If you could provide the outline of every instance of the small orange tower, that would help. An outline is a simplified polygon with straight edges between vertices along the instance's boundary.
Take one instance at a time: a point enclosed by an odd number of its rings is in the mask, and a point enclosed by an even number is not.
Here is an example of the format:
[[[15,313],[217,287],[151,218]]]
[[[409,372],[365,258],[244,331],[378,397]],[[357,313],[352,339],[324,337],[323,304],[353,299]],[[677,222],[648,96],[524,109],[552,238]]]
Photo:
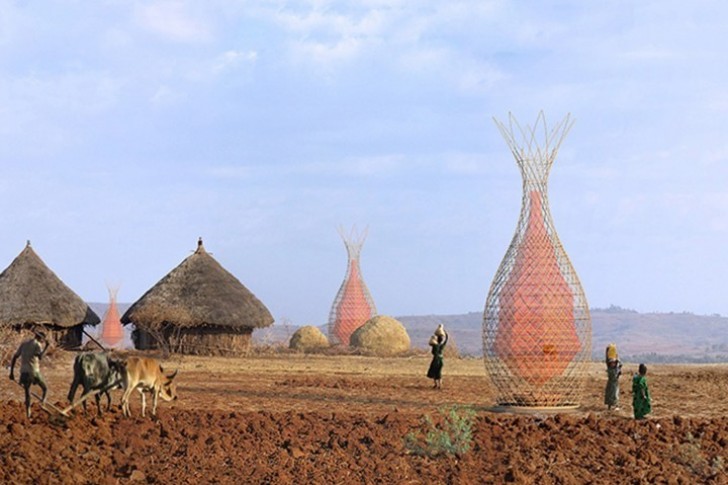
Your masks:
[[[109,306],[104,316],[102,323],[102,331],[101,338],[103,343],[110,347],[117,347],[123,340],[124,334],[117,305],[117,301],[118,287],[112,287],[107,285],[109,296]]]
[[[328,326],[329,337],[332,343],[345,345],[349,345],[351,334],[368,320],[376,315],[376,308],[368,289],[361,275],[359,260],[362,246],[367,235],[367,230],[357,233],[356,228],[352,228],[351,234],[346,235],[342,228],[338,228],[347,250],[348,256],[347,272],[332,306]]]

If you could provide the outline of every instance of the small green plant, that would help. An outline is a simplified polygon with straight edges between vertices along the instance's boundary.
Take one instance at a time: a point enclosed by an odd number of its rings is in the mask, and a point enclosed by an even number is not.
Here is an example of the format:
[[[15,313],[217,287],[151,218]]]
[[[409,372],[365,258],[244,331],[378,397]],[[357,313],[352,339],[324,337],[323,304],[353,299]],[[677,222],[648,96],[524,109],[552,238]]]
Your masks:
[[[473,435],[473,426],[476,413],[470,408],[452,406],[449,410],[445,408],[439,408],[439,419],[433,419],[429,414],[423,417],[425,429],[420,431],[412,431],[405,436],[405,446],[410,453],[420,456],[436,457],[442,455],[452,455],[461,456],[471,450]]]

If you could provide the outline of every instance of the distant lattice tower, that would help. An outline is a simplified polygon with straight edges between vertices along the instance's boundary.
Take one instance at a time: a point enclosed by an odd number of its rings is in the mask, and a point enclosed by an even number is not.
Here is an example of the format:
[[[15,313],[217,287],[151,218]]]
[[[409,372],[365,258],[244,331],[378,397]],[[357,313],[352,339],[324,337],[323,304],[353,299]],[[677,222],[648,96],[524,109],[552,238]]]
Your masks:
[[[349,345],[351,334],[368,320],[377,314],[376,307],[367,287],[361,275],[359,259],[362,247],[367,235],[367,229],[358,234],[355,227],[347,235],[341,226],[338,230],[347,249],[348,259],[346,275],[333,303],[330,313],[328,328],[329,339],[334,344]]]
[[[116,347],[122,342],[124,335],[123,329],[120,321],[120,317],[117,305],[117,298],[119,287],[107,285],[107,287],[109,294],[109,306],[104,316],[102,323],[102,330],[101,339],[103,343],[110,347]]]
[[[591,356],[591,320],[586,298],[578,277],[557,235],[549,209],[547,187],[549,173],[560,145],[574,123],[569,114],[549,130],[542,111],[533,126],[521,126],[510,113],[508,125],[495,121],[516,160],[523,178],[522,207],[515,234],[491,285],[485,306],[483,326],[483,344],[485,367],[497,391],[496,401],[500,406],[534,408],[565,408],[578,406],[582,395],[586,365]]]

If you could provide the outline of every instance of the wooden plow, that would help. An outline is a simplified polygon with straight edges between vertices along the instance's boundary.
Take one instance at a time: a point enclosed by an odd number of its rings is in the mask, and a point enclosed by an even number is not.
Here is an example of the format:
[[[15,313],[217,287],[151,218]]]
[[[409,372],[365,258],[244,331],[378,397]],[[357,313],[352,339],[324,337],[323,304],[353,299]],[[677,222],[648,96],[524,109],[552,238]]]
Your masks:
[[[31,391],[29,393],[31,397],[36,399],[39,403],[42,410],[49,414],[49,423],[60,426],[64,426],[68,418],[70,417],[67,409],[61,409],[55,405],[48,401],[44,402],[41,396]],[[19,383],[18,383],[19,387],[24,387]]]

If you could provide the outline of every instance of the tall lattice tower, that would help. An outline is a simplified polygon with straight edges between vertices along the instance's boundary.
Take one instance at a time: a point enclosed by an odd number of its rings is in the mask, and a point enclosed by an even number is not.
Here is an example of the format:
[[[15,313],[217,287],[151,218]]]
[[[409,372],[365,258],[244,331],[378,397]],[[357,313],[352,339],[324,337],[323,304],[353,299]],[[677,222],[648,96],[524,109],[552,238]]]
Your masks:
[[[377,314],[376,307],[368,289],[361,275],[359,259],[362,247],[367,235],[366,229],[359,233],[354,226],[348,235],[341,226],[338,231],[347,249],[348,259],[346,275],[333,303],[330,313],[328,328],[329,339],[334,344],[349,345],[351,334],[368,320]]]
[[[110,347],[115,347],[122,343],[124,334],[117,305],[118,286],[112,286],[107,284],[107,288],[109,293],[109,306],[104,316],[102,323],[102,329],[101,338],[103,343]]]
[[[583,391],[584,376],[591,351],[591,320],[586,298],[578,277],[557,235],[549,209],[547,187],[549,173],[563,139],[574,124],[569,114],[549,130],[544,114],[540,112],[533,126],[520,126],[511,113],[507,124],[494,120],[516,160],[523,178],[522,206],[515,234],[491,285],[485,306],[483,328],[483,348],[486,369],[497,391],[497,403],[502,406],[525,407],[577,407]]]

